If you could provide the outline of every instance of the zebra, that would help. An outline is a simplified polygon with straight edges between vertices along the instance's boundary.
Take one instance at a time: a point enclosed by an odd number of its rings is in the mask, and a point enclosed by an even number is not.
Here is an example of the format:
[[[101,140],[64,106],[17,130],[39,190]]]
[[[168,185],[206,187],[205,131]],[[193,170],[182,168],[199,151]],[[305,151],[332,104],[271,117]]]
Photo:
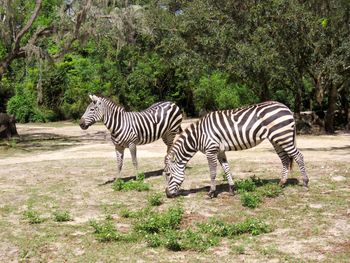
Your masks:
[[[296,135],[295,122],[291,110],[286,106],[281,103],[273,101],[268,101],[257,104],[233,110],[212,111],[185,129],[174,143],[165,159],[165,166],[163,174],[166,176],[167,183],[166,192],[167,197],[173,197],[177,195],[180,187],[184,179],[185,166],[197,151],[203,152],[206,156],[209,167],[211,182],[210,190],[208,194],[211,198],[217,196],[215,179],[216,175],[217,161],[218,160],[223,169],[229,185],[229,192],[233,194],[234,189],[234,185],[228,162],[224,151],[237,151],[251,148],[257,145],[267,138],[272,144],[282,162],[282,176],[280,181],[280,185],[286,184],[289,169],[294,158],[300,169],[304,186],[308,188],[308,176],[307,176],[302,153],[296,148],[295,139]]]
[[[125,148],[129,148],[131,155],[134,168],[137,174],[138,168],[138,164],[136,156],[136,146],[151,143],[161,138],[167,147],[167,152],[169,152],[176,134],[181,132],[182,114],[178,106],[171,102],[157,102],[145,110],[138,112],[128,112],[121,106],[117,105],[110,99],[93,95],[89,95],[91,102],[88,106],[80,121],[80,127],[85,130],[96,122],[102,120],[106,127],[111,133],[111,139],[115,147],[117,159],[117,177],[120,176],[123,164],[124,154]]]

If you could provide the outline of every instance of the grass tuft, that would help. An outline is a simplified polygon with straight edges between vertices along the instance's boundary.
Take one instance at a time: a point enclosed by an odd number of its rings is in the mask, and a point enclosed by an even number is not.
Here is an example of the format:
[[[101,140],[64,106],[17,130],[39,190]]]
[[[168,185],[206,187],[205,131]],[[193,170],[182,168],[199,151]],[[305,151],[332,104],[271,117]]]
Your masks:
[[[134,180],[130,180],[126,182],[125,182],[121,179],[117,179],[112,185],[113,190],[118,191],[128,191],[132,190],[141,191],[147,191],[150,189],[150,185],[149,184],[144,182],[144,177],[145,179],[144,173],[139,173],[136,177],[136,179]]]
[[[163,194],[161,193],[155,193],[151,195],[148,198],[148,204],[151,206],[160,206],[163,202]]]
[[[261,202],[261,198],[259,194],[250,192],[245,192],[241,193],[241,201],[243,206],[251,208],[256,208]]]
[[[45,221],[45,219],[43,219],[37,211],[29,209],[30,210],[25,211],[24,213],[24,217],[27,219],[30,224],[39,224]]]
[[[67,211],[55,211],[53,214],[53,220],[57,222],[63,222],[72,221],[72,218],[69,212]]]

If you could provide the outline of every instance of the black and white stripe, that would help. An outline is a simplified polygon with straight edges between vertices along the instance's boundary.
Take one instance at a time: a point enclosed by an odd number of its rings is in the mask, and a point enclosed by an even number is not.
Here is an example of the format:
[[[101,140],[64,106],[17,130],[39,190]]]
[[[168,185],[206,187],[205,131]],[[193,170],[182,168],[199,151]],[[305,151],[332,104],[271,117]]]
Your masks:
[[[176,141],[166,157],[166,165],[164,171],[167,176],[167,185],[166,192],[168,197],[172,197],[176,195],[184,178],[185,167],[187,163],[197,151],[201,151],[206,155],[209,166],[211,181],[211,186],[209,194],[211,197],[215,196],[216,185],[215,183],[217,159],[222,167],[228,180],[230,191],[233,191],[233,181],[229,166],[226,158],[225,151],[237,151],[251,148],[257,145],[267,138],[271,142],[280,158],[283,166],[280,184],[285,184],[290,166],[293,158],[299,166],[303,179],[304,185],[308,186],[308,179],[304,165],[303,156],[296,147],[295,142],[295,124],[292,112],[284,105],[278,102],[269,101],[258,104],[234,110],[215,111],[206,115],[195,123],[191,124],[180,136]]]
[[[145,110],[140,112],[128,112],[122,107],[117,105],[112,101],[106,98],[90,95],[91,101],[80,121],[80,127],[84,130],[96,122],[102,120],[111,133],[112,142],[114,143],[117,157],[117,169],[119,175],[123,165],[124,149],[129,148],[134,166],[137,172],[136,145],[148,144],[161,138],[167,146],[167,152],[172,145],[176,134],[181,131],[182,114],[178,106],[170,102],[159,102],[154,104]]]

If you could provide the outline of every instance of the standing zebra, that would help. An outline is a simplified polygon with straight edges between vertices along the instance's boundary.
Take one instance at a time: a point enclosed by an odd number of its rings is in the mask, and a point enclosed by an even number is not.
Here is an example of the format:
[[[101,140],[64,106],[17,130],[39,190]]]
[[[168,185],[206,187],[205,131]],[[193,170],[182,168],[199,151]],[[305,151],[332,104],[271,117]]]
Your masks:
[[[233,192],[234,186],[229,166],[226,158],[225,151],[237,151],[251,148],[257,145],[267,138],[271,142],[282,162],[283,168],[280,183],[282,185],[286,182],[289,169],[293,159],[296,161],[299,166],[303,179],[304,186],[307,187],[309,180],[305,170],[303,156],[300,151],[296,148],[295,141],[295,124],[292,112],[284,105],[278,102],[270,101],[234,110],[230,110],[216,111],[209,113],[195,123],[191,124],[181,135],[175,142],[165,160],[166,165],[164,170],[167,180],[167,184],[166,193],[168,197],[174,197],[177,193],[184,179],[185,166],[197,151],[201,151],[206,155],[209,166],[211,181],[211,186],[208,194],[211,198],[216,196],[216,186],[215,182],[217,162],[218,159],[224,171],[229,183],[229,191]]]
[[[92,102],[90,103],[80,121],[80,127],[85,130],[97,121],[103,121],[108,130],[111,132],[111,138],[114,145],[117,157],[117,175],[119,176],[123,165],[124,149],[129,148],[135,170],[137,171],[138,167],[136,155],[136,145],[141,145],[153,142],[161,138],[167,146],[168,153],[176,134],[182,131],[181,128],[182,114],[178,106],[170,102],[159,102],[154,104],[145,110],[140,112],[128,112],[122,107],[117,105],[109,99],[93,95],[89,95]]]

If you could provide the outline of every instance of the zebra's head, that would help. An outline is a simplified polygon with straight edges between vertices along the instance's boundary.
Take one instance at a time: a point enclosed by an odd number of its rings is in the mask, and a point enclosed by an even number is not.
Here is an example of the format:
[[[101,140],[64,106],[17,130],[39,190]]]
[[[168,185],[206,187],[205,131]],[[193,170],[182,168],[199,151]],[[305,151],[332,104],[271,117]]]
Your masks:
[[[167,186],[165,190],[167,197],[170,198],[175,197],[178,193],[181,185],[184,180],[185,163],[181,162],[176,156],[174,152],[170,152],[165,158],[165,166],[163,174],[164,174],[166,178]]]
[[[80,127],[84,130],[89,129],[87,128],[96,122],[102,120],[103,115],[102,110],[102,106],[103,102],[102,102],[101,98],[94,95],[89,95],[89,96],[92,101],[88,106],[80,121]]]

